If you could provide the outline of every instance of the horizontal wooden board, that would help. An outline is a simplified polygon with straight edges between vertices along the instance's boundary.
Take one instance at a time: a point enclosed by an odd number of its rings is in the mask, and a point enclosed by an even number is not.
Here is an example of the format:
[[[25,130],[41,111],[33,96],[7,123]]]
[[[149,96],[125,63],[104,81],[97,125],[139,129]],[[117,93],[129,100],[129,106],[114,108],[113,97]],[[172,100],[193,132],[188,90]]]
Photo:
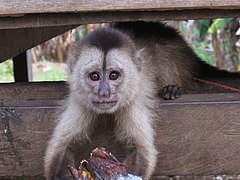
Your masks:
[[[174,101],[168,101],[160,100],[158,112],[159,118],[155,125],[156,131],[156,142],[159,153],[157,169],[155,174],[157,176],[161,175],[194,175],[233,174],[240,174],[240,120],[239,116],[240,112],[240,93],[222,93],[220,94],[187,94]],[[47,142],[52,131],[55,117],[55,112],[58,107],[58,101],[66,96],[66,85],[57,83],[52,85],[42,83],[30,84],[26,83],[22,84],[8,84],[0,85],[0,171],[0,176],[41,176],[43,172],[43,158]],[[91,144],[82,149],[83,157],[88,157],[91,149],[98,144]],[[104,137],[98,137],[97,141],[109,146],[109,141]],[[118,150],[115,150],[117,157],[121,154]],[[12,93],[16,95],[16,101],[13,94]]]
[[[56,27],[46,28],[48,27],[32,28],[20,29],[0,30],[0,47],[1,51],[0,56],[0,62],[1,62],[8,59],[20,54],[28,49],[40,44],[56,36],[76,27],[77,26],[64,26],[62,27]]]
[[[157,0],[147,0],[149,1],[141,0],[137,1],[121,0],[122,1],[114,0],[87,1],[85,0],[47,0],[49,1],[41,0],[37,1],[33,0],[11,0],[13,1],[5,0],[0,0],[0,15],[9,16],[17,16],[25,14],[40,13],[48,13],[71,12],[89,12],[112,11],[138,11],[142,10],[146,11],[153,10],[172,10],[195,9],[240,9],[240,4],[239,0],[230,0],[226,1],[216,0],[210,0],[212,1],[204,0],[201,1],[197,0],[187,0],[189,1],[181,0],[167,0],[163,1]]]
[[[159,153],[158,169],[157,172],[164,175],[179,175],[199,174],[197,175],[206,174],[239,174],[240,172],[239,167],[240,155],[240,143],[238,139],[240,138],[240,120],[239,116],[240,110],[240,95],[238,95],[234,101],[228,101],[216,102],[212,100],[185,103],[161,104],[158,113],[160,117],[158,125],[156,126],[157,130],[157,142]]]
[[[68,87],[67,82],[30,82],[28,83],[0,83],[0,100],[28,100],[45,99],[52,100],[61,98],[65,97],[68,92]],[[198,97],[201,98],[201,96],[194,96],[194,94],[199,94],[212,93],[208,97],[209,100],[214,99],[216,100],[216,96],[220,96],[222,100],[226,95],[228,99],[234,100],[236,94],[230,94],[231,91],[227,91],[223,89],[217,87],[204,84],[198,82],[194,82],[195,89],[191,91],[187,97],[181,98],[181,102],[190,101],[201,101],[204,99],[198,99]],[[240,79],[237,78],[233,79],[229,78],[225,79],[218,79],[207,79],[210,81],[240,89]],[[178,102],[178,99],[174,101],[174,102]]]
[[[0,131],[0,170],[0,176],[17,176],[28,175],[30,176],[41,175],[43,170],[43,157],[46,145],[48,139],[50,134],[53,121],[54,111],[55,108],[46,107],[44,108],[39,107],[17,108],[14,106],[8,108],[4,106],[4,102],[1,102],[1,108],[0,112],[1,116]]]
[[[206,18],[229,17],[240,17],[240,10],[217,10],[215,9],[210,11],[206,10],[197,10],[193,11],[189,10],[175,11],[149,11],[127,12],[103,12],[95,13],[97,12],[85,13],[71,13],[63,14],[59,13],[55,14],[29,14],[24,16],[18,17],[0,17],[0,46],[1,50],[0,57],[0,63],[19,54],[26,50],[42,43],[51,38],[61,34],[73,28],[78,26],[79,24],[96,23],[124,21],[142,20],[149,21],[170,20],[191,19]]]
[[[58,99],[65,96],[68,92],[68,88],[66,83],[64,82],[38,82],[36,83],[5,83],[7,84],[0,83],[0,100],[22,100],[47,99],[49,100],[54,99]]]
[[[139,20],[152,21],[175,20],[200,19],[206,18],[208,19],[213,18],[240,17],[240,8],[238,9],[214,9],[208,10],[210,9],[180,10],[172,10],[158,11],[154,10],[148,11],[129,11],[125,12],[123,11],[101,12],[94,12],[82,13],[84,12],[76,13],[56,13],[34,14],[27,14],[23,16],[15,17],[1,17],[0,22],[0,29],[14,29],[21,28],[44,27],[61,26],[70,25],[74,25],[94,23],[104,23],[124,21],[134,21]]]

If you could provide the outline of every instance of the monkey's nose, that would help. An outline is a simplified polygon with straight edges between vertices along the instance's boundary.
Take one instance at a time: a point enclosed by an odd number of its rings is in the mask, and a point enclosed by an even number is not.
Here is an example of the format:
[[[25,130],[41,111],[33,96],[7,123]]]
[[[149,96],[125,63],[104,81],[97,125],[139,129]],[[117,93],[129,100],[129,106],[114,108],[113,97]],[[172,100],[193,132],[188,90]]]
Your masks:
[[[98,91],[98,96],[100,99],[109,98],[110,96],[110,89],[108,84],[106,83],[101,83],[101,84]]]

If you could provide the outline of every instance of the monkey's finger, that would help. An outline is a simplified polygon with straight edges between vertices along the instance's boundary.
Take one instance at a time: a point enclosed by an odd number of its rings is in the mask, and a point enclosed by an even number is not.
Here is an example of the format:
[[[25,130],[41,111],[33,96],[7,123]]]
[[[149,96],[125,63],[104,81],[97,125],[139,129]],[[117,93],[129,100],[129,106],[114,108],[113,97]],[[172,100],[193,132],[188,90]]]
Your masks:
[[[176,93],[176,98],[178,98],[182,95],[181,94],[180,88]]]
[[[173,87],[173,85],[167,85],[169,86],[165,86],[162,90],[160,94],[162,98],[167,100],[171,99],[171,94]]]
[[[163,87],[163,88],[161,92],[161,94],[163,94],[167,92],[168,86],[167,86]]]
[[[179,96],[180,98],[181,91],[180,93],[180,88],[177,86],[173,86],[170,96],[171,99],[173,100],[178,98]]]

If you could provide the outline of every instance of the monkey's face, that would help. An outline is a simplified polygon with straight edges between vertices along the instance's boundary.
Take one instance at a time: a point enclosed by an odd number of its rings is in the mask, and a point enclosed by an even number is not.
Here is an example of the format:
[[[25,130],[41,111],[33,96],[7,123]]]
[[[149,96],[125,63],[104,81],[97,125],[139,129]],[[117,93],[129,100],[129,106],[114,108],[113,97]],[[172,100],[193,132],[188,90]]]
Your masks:
[[[95,69],[95,68],[90,71],[85,78],[88,85],[92,92],[91,101],[92,105],[96,108],[102,110],[108,110],[113,108],[118,102],[118,95],[117,93],[119,88],[123,82],[124,78],[124,74],[122,70],[115,67],[113,68],[109,67],[111,68],[107,68],[99,69],[100,68]]]
[[[78,92],[76,96],[81,102],[83,104],[87,107],[98,113],[111,113],[123,106],[129,104],[129,102],[133,100],[135,95],[138,92],[134,92],[138,83],[137,69],[131,59],[132,57],[125,51],[118,49],[110,49],[107,53],[93,47],[87,47],[79,56],[72,73],[70,77],[70,85],[73,91]]]

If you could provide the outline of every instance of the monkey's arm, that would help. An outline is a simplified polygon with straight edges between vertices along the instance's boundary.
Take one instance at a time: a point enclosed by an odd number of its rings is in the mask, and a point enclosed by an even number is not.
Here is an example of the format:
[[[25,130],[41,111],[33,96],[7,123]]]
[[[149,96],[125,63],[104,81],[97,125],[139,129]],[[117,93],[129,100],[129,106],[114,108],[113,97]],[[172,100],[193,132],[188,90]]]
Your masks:
[[[150,111],[142,104],[137,104],[139,105],[131,106],[131,110],[125,111],[129,113],[127,113],[118,119],[120,124],[120,130],[118,134],[118,138],[125,138],[127,141],[129,147],[132,147],[133,151],[128,155],[124,162],[126,166],[132,170],[138,175],[144,176],[146,178],[150,178],[153,172],[156,165],[157,159],[157,151],[154,144],[154,131],[152,125],[152,115]]]
[[[60,135],[58,138],[54,133],[54,138],[50,141],[46,152],[44,166],[44,174],[47,180],[55,179],[55,177],[59,172],[62,166],[62,164],[67,146],[68,144],[68,142],[64,141],[60,141],[56,139],[60,139]]]
[[[55,129],[52,137],[47,148],[45,156],[45,160],[44,164],[45,174],[46,179],[56,179],[55,176],[58,175],[61,169],[66,150],[69,143],[74,136],[76,134],[71,131],[71,128],[64,127],[65,125],[68,126],[63,122],[67,119],[65,118],[61,118],[59,123],[58,124]]]
[[[59,122],[54,130],[53,135],[48,145],[45,156],[44,169],[45,176],[47,180],[50,179],[57,179],[57,177],[56,176],[62,173],[62,168],[66,157],[65,156],[67,148],[72,139],[79,133],[82,133],[84,128],[84,123],[80,125],[81,120],[85,118],[83,118],[79,117],[79,114],[74,114],[73,111],[74,107],[70,105],[69,105],[67,109],[63,112],[59,118]]]

